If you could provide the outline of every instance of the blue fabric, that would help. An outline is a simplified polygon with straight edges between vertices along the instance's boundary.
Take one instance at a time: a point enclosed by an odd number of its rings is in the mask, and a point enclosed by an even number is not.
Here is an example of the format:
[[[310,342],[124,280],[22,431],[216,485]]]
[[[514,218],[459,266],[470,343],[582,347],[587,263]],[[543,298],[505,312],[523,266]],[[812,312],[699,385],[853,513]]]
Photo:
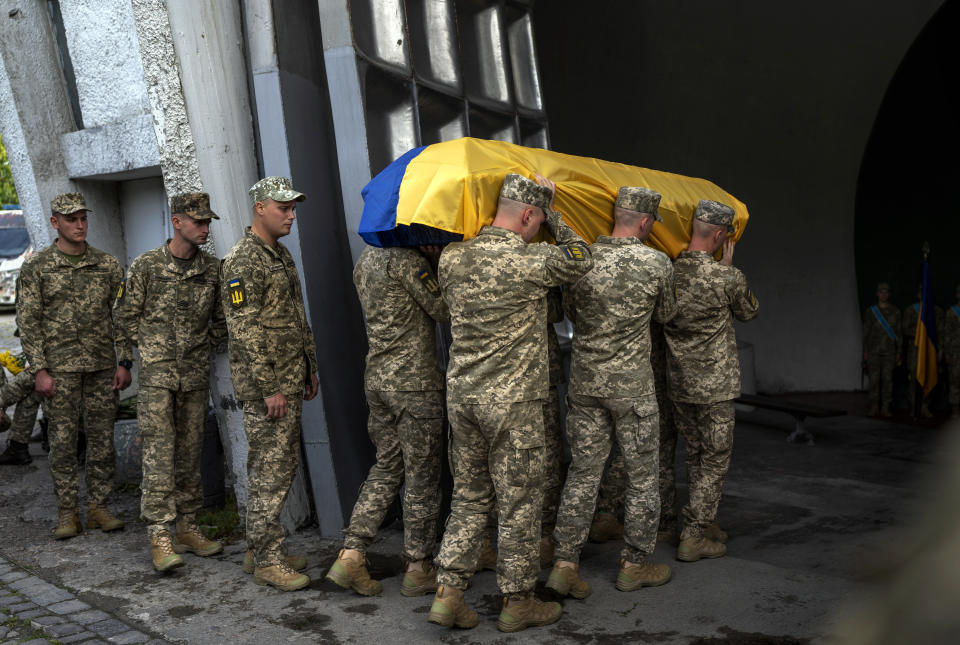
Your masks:
[[[386,246],[412,246],[416,244],[398,244],[396,228],[396,211],[400,187],[408,164],[427,147],[423,146],[409,151],[390,164],[372,179],[363,189],[361,193],[364,200],[364,206],[358,232],[368,244],[379,247]],[[399,237],[406,239],[406,235],[399,233]],[[422,244],[435,242],[418,242]]]
[[[883,316],[878,307],[875,305],[870,308],[876,318],[880,323],[888,335],[892,340],[896,341],[896,335],[888,323]]]

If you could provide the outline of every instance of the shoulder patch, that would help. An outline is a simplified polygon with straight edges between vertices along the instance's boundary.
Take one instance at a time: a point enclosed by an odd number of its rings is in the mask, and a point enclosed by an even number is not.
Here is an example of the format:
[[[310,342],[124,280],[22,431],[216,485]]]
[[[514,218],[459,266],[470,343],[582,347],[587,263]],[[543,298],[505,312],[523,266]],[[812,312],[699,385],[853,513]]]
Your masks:
[[[123,299],[125,292],[125,278],[120,283],[116,297],[118,301]]]
[[[242,277],[228,279],[227,284],[231,302],[231,306],[235,309],[240,309],[246,305],[246,300],[244,286],[244,282]]]
[[[758,303],[757,299],[752,291],[753,290],[748,289],[748,294],[747,294],[750,301],[753,306],[757,306],[759,304]]]
[[[418,272],[418,277],[419,279],[430,294],[436,297],[440,295],[440,287],[436,280],[430,272],[426,270]]]
[[[564,246],[563,249],[564,254],[570,259],[577,261],[582,261],[586,258],[582,248],[578,246]]]

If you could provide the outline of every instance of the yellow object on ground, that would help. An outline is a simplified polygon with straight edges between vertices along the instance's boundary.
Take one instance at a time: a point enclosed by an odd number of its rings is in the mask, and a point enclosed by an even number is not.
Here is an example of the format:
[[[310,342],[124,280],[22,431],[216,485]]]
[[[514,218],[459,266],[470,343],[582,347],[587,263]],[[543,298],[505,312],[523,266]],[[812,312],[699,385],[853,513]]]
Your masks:
[[[670,173],[496,141],[462,138],[429,146],[408,163],[399,192],[396,221],[398,225],[419,224],[463,235],[465,239],[475,236],[483,226],[492,223],[502,180],[507,173],[516,173],[532,178],[538,172],[558,184],[555,208],[563,213],[566,222],[588,241],[611,232],[613,223],[612,210],[620,186],[645,186],[663,194],[659,210],[664,221],[655,224],[648,243],[674,257],[687,246],[694,209],[700,199],[711,199],[731,206],[736,211],[734,239],[741,238],[749,217],[745,204],[709,181]]]

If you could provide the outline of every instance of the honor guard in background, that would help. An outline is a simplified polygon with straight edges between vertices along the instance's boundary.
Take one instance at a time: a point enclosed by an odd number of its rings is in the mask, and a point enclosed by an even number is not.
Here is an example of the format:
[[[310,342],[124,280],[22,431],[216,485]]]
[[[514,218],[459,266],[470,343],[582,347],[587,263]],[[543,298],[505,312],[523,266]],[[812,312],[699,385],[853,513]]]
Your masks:
[[[587,540],[605,464],[610,454],[614,435],[622,450],[627,478],[625,502],[625,539],[616,586],[622,592],[666,583],[671,577],[670,567],[647,560],[655,547],[660,510],[658,476],[659,469],[657,401],[650,359],[650,319],[665,323],[677,315],[672,264],[667,255],[643,244],[657,219],[661,194],[643,187],[621,187],[615,204],[613,233],[598,237],[590,247],[595,268],[565,290],[564,308],[574,327],[568,402],[567,431],[572,460],[563,491],[555,532],[556,562],[546,585],[560,595],[584,599],[592,589],[579,575],[580,553]]]
[[[930,394],[924,392],[924,388],[917,380],[918,349],[915,343],[915,335],[920,316],[922,301],[922,287],[918,287],[917,294],[917,301],[902,311],[902,340],[901,345],[904,349],[908,386],[908,396],[911,416],[915,416],[916,410],[916,399],[920,398],[920,416],[927,418],[933,417],[929,408]],[[934,306],[934,321],[938,332],[944,328],[944,310],[938,306]],[[942,345],[942,339],[938,338]]]
[[[477,566],[482,534],[495,499],[499,517],[497,582],[506,598],[498,622],[499,630],[512,632],[557,621],[563,612],[558,603],[543,603],[532,594],[538,573],[545,451],[543,404],[549,390],[546,296],[550,288],[575,281],[591,269],[593,264],[588,245],[552,210],[555,185],[539,176],[538,183],[512,173],[504,179],[493,225],[484,227],[475,238],[447,246],[441,258],[439,274],[444,299],[450,309],[453,339],[447,375],[449,417],[451,425],[449,454],[454,480],[452,504],[439,555],[438,589],[428,620],[445,626],[474,627],[478,616],[464,604],[463,592]],[[543,222],[558,244],[530,244]]]
[[[436,573],[433,561],[440,502],[441,445],[444,427],[443,414],[442,374],[436,360],[436,322],[450,319],[435,273],[440,247],[423,247],[421,251],[409,248],[381,248],[366,246],[355,266],[353,280],[365,315],[368,345],[365,374],[366,397],[369,409],[368,432],[376,448],[376,460],[360,490],[344,537],[344,546],[326,577],[339,585],[367,596],[381,593],[381,582],[371,579],[365,565],[365,554],[400,489],[403,485],[404,556],[408,563],[400,589],[404,596],[416,596],[437,590]]]
[[[299,464],[302,401],[314,398],[318,391],[317,364],[314,338],[307,322],[298,272],[289,251],[277,240],[289,233],[295,218],[295,206],[307,197],[294,189],[285,177],[266,177],[249,190],[253,211],[252,225],[224,258],[221,269],[221,295],[229,333],[229,354],[235,395],[243,407],[245,429],[248,441],[248,500],[246,520],[247,551],[243,565],[244,571],[254,573],[254,582],[291,592],[309,585],[309,578],[297,571],[307,568],[305,557],[285,554],[281,549],[285,534],[279,517]]]
[[[882,282],[877,285],[877,304],[870,307],[864,312],[862,330],[863,357],[868,373],[869,383],[870,417],[879,414],[890,418],[893,389],[893,371],[901,356],[901,312],[889,302],[890,290],[888,283]]]
[[[81,193],[67,193],[56,196],[51,203],[51,223],[58,235],[53,244],[26,259],[18,279],[17,319],[23,349],[30,367],[35,372],[35,390],[48,400],[43,404],[49,420],[50,464],[58,505],[58,523],[53,535],[58,539],[74,537],[81,531],[78,507],[77,433],[82,415],[86,436],[86,479],[88,498],[87,528],[108,531],[123,528],[123,523],[109,512],[105,504],[112,490],[115,462],[113,441],[118,392],[130,384],[129,365],[118,365],[114,345],[115,336],[111,308],[122,282],[122,269],[114,257],[87,244],[88,210]]]
[[[28,367],[15,374],[12,380],[7,379],[5,371],[0,367],[0,428],[0,432],[9,429],[8,443],[6,449],[0,456],[0,465],[26,465],[32,462],[28,446],[36,421],[37,413],[42,397],[36,393],[34,372]],[[12,422],[5,413],[6,408],[16,403],[16,408]]]
[[[956,286],[956,303],[950,306],[944,316],[944,322],[941,343],[943,356],[948,366],[949,390],[949,401],[951,408],[951,414],[955,417],[960,416],[960,285]]]
[[[740,395],[740,369],[733,320],[747,321],[756,317],[759,307],[743,273],[732,265],[734,242],[728,237],[733,231],[734,209],[712,200],[701,200],[695,210],[689,247],[679,254],[674,264],[678,309],[678,315],[665,326],[668,367],[668,395],[673,405],[673,419],[679,434],[685,438],[689,501],[682,511],[684,525],[675,557],[683,562],[723,556],[727,551],[719,527],[714,526],[723,485],[732,453],[735,418],[733,399]],[[719,262],[712,257],[722,246],[724,254]]]
[[[116,299],[117,344],[120,363],[130,365],[135,345],[139,350],[140,362],[137,416],[143,451],[143,466],[141,514],[146,523],[154,569],[162,572],[184,565],[180,553],[188,551],[203,557],[223,551],[221,543],[208,540],[196,526],[196,513],[202,507],[201,460],[203,429],[209,405],[210,352],[226,339],[226,327],[219,292],[219,260],[198,248],[207,242],[211,220],[220,218],[211,210],[207,193],[196,192],[174,195],[169,202],[174,236],[160,247],[140,255],[132,262],[124,285]],[[176,521],[175,534],[171,540],[169,525]]]

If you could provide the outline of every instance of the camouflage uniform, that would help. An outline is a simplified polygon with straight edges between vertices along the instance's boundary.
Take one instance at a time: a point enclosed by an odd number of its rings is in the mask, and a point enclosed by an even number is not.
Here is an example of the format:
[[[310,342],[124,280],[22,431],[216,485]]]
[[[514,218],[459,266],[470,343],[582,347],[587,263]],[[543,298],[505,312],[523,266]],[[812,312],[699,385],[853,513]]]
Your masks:
[[[754,318],[758,312],[758,302],[748,287],[746,279],[741,270],[719,263],[705,251],[685,251],[680,253],[674,264],[679,313],[665,328],[668,374],[667,391],[673,405],[674,424],[687,443],[687,476],[690,502],[681,510],[685,526],[683,537],[699,538],[715,519],[724,479],[730,464],[735,420],[733,401],[740,394],[740,372],[733,318],[744,321]]]
[[[0,409],[5,409],[11,405],[17,404],[7,440],[24,444],[28,443],[33,431],[42,397],[35,390],[35,374],[33,370],[26,369],[18,373],[12,380],[8,381],[5,371],[0,367],[0,378],[3,384],[0,388]]]
[[[675,469],[677,438],[677,431],[673,421],[672,406],[667,395],[667,368],[666,343],[663,325],[651,322],[651,361],[659,413],[659,486],[661,507],[659,525],[660,531],[674,531],[677,523]]]
[[[132,360],[132,346],[138,346],[140,354],[139,389],[137,403],[138,426],[143,443],[143,471],[141,513],[151,536],[164,533],[172,521],[180,519],[194,525],[196,512],[202,507],[201,460],[203,429],[209,404],[210,351],[226,339],[226,326],[219,296],[219,261],[199,248],[188,265],[181,264],[170,254],[169,242],[141,255],[131,264],[124,288],[115,304],[118,354],[121,360]],[[174,203],[171,212],[184,213],[186,209]]]
[[[448,369],[448,414],[451,425],[450,462],[455,482],[451,510],[438,559],[439,566],[438,584],[463,590],[477,566],[482,535],[495,499],[499,517],[497,582],[504,595],[531,592],[538,574],[545,449],[543,407],[549,388],[546,294],[550,288],[576,280],[593,266],[588,246],[562,221],[559,213],[551,212],[546,225],[558,244],[526,244],[517,232],[486,225],[474,239],[448,246],[441,257],[439,273],[443,296],[450,309],[453,341]],[[513,182],[509,174],[500,195],[546,209],[551,191],[542,187],[531,188],[529,180]]]
[[[862,336],[863,350],[867,355],[867,368],[869,379],[869,398],[872,405],[888,409],[892,401],[893,383],[893,372],[896,365],[897,357],[901,352],[901,313],[896,307],[890,304],[884,306],[876,305],[892,332],[892,338],[876,317],[872,306],[867,308],[863,315]]]
[[[33,371],[45,369],[55,380],[56,394],[44,403],[49,422],[50,463],[59,510],[76,510],[78,492],[77,431],[82,414],[87,445],[86,474],[89,504],[103,506],[112,489],[115,459],[113,441],[113,427],[117,406],[117,393],[113,388],[116,360],[111,306],[121,284],[122,270],[114,257],[89,245],[75,265],[54,244],[25,259],[18,281],[17,322],[21,333],[23,350]],[[55,205],[54,212],[70,214],[70,205]],[[80,194],[68,194],[66,201],[82,201]]]
[[[654,550],[659,515],[657,406],[650,357],[650,321],[667,322],[676,314],[672,267],[668,257],[634,237],[599,236],[591,247],[595,268],[565,292],[564,307],[575,328],[568,400],[568,434],[572,459],[562,497],[555,534],[557,559],[576,563],[587,539],[605,463],[609,457],[614,434],[623,452],[627,484],[625,508],[625,545],[621,557],[631,562],[640,562]]]
[[[369,410],[368,432],[377,450],[377,459],[361,488],[345,533],[344,548],[366,552],[397,493],[403,484],[404,556],[412,562],[432,557],[440,502],[439,480],[443,421],[442,376],[435,357],[435,322],[450,318],[434,274],[425,258],[417,250],[402,248],[378,248],[367,246],[354,268],[353,278],[365,315],[369,349],[366,362],[365,385]]]
[[[554,324],[563,320],[562,297],[560,288],[551,288],[547,295],[547,328],[546,333],[548,352],[549,392],[543,403],[544,436],[545,442],[545,467],[543,485],[543,503],[541,525],[541,535],[545,537],[552,535],[556,522],[563,482],[562,461],[563,454],[562,437],[562,428],[558,387],[564,380],[562,357],[556,331]]]
[[[259,568],[280,564],[284,532],[279,518],[299,462],[299,443],[303,390],[317,370],[315,342],[306,319],[301,286],[296,267],[288,250],[280,243],[273,249],[248,227],[245,235],[224,258],[221,269],[221,295],[229,332],[229,354],[235,395],[242,403],[249,450],[247,463],[249,487],[245,538]],[[253,202],[278,197],[277,201],[300,200],[302,194],[292,190],[284,178],[266,178],[250,189]],[[268,419],[265,399],[278,393],[286,396],[288,411],[281,419]]]

